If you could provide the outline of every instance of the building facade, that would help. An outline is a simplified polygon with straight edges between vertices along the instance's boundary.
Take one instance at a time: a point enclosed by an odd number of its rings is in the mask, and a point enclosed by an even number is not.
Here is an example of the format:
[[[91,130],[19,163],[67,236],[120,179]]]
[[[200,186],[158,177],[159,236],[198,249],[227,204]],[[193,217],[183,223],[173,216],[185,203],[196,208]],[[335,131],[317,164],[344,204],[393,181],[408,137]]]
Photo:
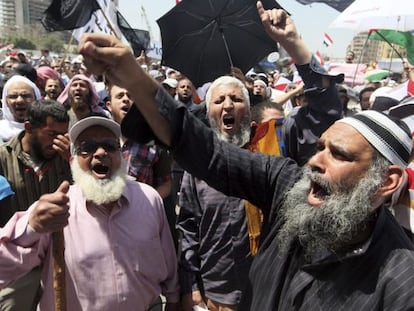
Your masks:
[[[51,0],[0,0],[0,32],[1,36],[6,37],[10,35],[22,34],[25,28],[31,25],[38,23],[43,13],[51,3]]]
[[[352,41],[348,47],[348,50],[354,51],[355,55],[355,62],[363,63],[366,64],[383,59],[400,58],[399,55],[400,55],[404,58],[406,57],[407,53],[405,48],[394,44],[393,46],[384,41],[372,40],[368,39],[368,32],[362,32],[354,37]]]

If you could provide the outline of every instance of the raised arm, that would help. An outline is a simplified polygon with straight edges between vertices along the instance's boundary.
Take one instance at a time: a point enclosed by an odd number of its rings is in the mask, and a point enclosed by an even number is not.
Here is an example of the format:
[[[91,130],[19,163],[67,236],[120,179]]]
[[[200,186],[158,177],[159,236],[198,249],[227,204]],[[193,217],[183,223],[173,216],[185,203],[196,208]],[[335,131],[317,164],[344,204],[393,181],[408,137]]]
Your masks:
[[[85,34],[79,45],[79,52],[84,55],[85,63],[89,71],[95,74],[104,74],[106,78],[113,83],[127,89],[142,114],[154,132],[158,139],[168,146],[171,144],[171,135],[167,122],[158,111],[155,102],[155,96],[159,87],[158,83],[148,75],[144,71],[138,63],[128,47],[123,44],[116,37],[100,34]]]
[[[263,25],[267,33],[274,41],[279,43],[287,52],[295,63],[299,65],[308,64],[313,56],[306,46],[297,31],[295,24],[285,10],[277,9],[265,10],[261,2],[257,1],[257,8]]]

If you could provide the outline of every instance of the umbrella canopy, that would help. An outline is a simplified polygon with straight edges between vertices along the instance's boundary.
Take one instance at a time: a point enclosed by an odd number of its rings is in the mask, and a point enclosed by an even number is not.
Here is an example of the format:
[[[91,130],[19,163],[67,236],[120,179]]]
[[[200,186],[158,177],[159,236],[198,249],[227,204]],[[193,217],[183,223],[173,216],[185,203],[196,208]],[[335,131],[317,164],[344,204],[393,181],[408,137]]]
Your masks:
[[[390,71],[383,69],[372,69],[374,70],[370,70],[365,73],[365,80],[367,80],[370,82],[380,81],[381,80],[386,78],[390,75]]]
[[[404,0],[355,0],[352,4],[341,13],[330,25],[331,28],[347,28],[362,31],[367,31],[371,29],[390,29],[402,31],[408,31],[414,29],[414,7],[410,1]]]
[[[245,73],[267,55],[272,52],[277,50],[277,46],[266,33],[259,17],[256,6],[256,0],[184,0],[168,12],[157,21],[161,32],[163,53],[162,60],[163,65],[177,69],[190,78],[195,85],[199,86],[220,76],[229,73],[231,66],[238,67]],[[281,8],[279,4],[273,0],[263,0],[263,4],[266,9],[275,8]]]

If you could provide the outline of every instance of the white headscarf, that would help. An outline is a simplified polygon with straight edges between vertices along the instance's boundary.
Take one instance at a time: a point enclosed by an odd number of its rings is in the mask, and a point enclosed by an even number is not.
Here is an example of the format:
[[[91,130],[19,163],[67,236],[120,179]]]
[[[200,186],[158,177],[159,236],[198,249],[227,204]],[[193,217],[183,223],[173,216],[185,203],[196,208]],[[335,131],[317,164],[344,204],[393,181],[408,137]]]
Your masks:
[[[36,100],[41,100],[41,94],[39,89],[32,81],[25,77],[19,75],[15,75],[8,80],[4,86],[2,94],[2,102],[3,120],[0,121],[0,139],[4,142],[9,140],[20,132],[24,129],[24,123],[16,122],[10,108],[7,103],[6,98],[8,94],[10,86],[14,83],[18,82],[22,82],[30,86],[33,91],[35,95]]]
[[[2,94],[2,100],[3,118],[4,120],[15,121],[12,113],[7,103],[6,98],[8,94],[9,89],[11,85],[17,82],[22,82],[29,85],[33,91],[35,95],[35,100],[40,100],[41,98],[41,93],[39,89],[32,81],[27,78],[23,76],[18,75],[14,75],[8,80],[4,86]]]

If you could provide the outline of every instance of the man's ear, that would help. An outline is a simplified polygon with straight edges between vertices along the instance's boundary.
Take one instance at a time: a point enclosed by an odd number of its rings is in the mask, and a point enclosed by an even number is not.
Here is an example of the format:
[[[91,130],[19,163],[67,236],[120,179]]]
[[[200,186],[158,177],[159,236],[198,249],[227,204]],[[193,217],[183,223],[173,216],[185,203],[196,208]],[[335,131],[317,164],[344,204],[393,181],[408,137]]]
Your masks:
[[[24,124],[24,128],[26,132],[31,133],[32,133],[32,125],[29,121],[25,121]]]
[[[112,112],[112,108],[111,101],[109,100],[106,101],[106,106],[109,111]]]
[[[390,165],[388,168],[388,175],[385,180],[383,184],[377,192],[378,196],[382,198],[386,198],[390,196],[396,191],[400,189],[403,185],[402,185],[405,179],[404,178],[404,169],[401,167],[397,165]]]

